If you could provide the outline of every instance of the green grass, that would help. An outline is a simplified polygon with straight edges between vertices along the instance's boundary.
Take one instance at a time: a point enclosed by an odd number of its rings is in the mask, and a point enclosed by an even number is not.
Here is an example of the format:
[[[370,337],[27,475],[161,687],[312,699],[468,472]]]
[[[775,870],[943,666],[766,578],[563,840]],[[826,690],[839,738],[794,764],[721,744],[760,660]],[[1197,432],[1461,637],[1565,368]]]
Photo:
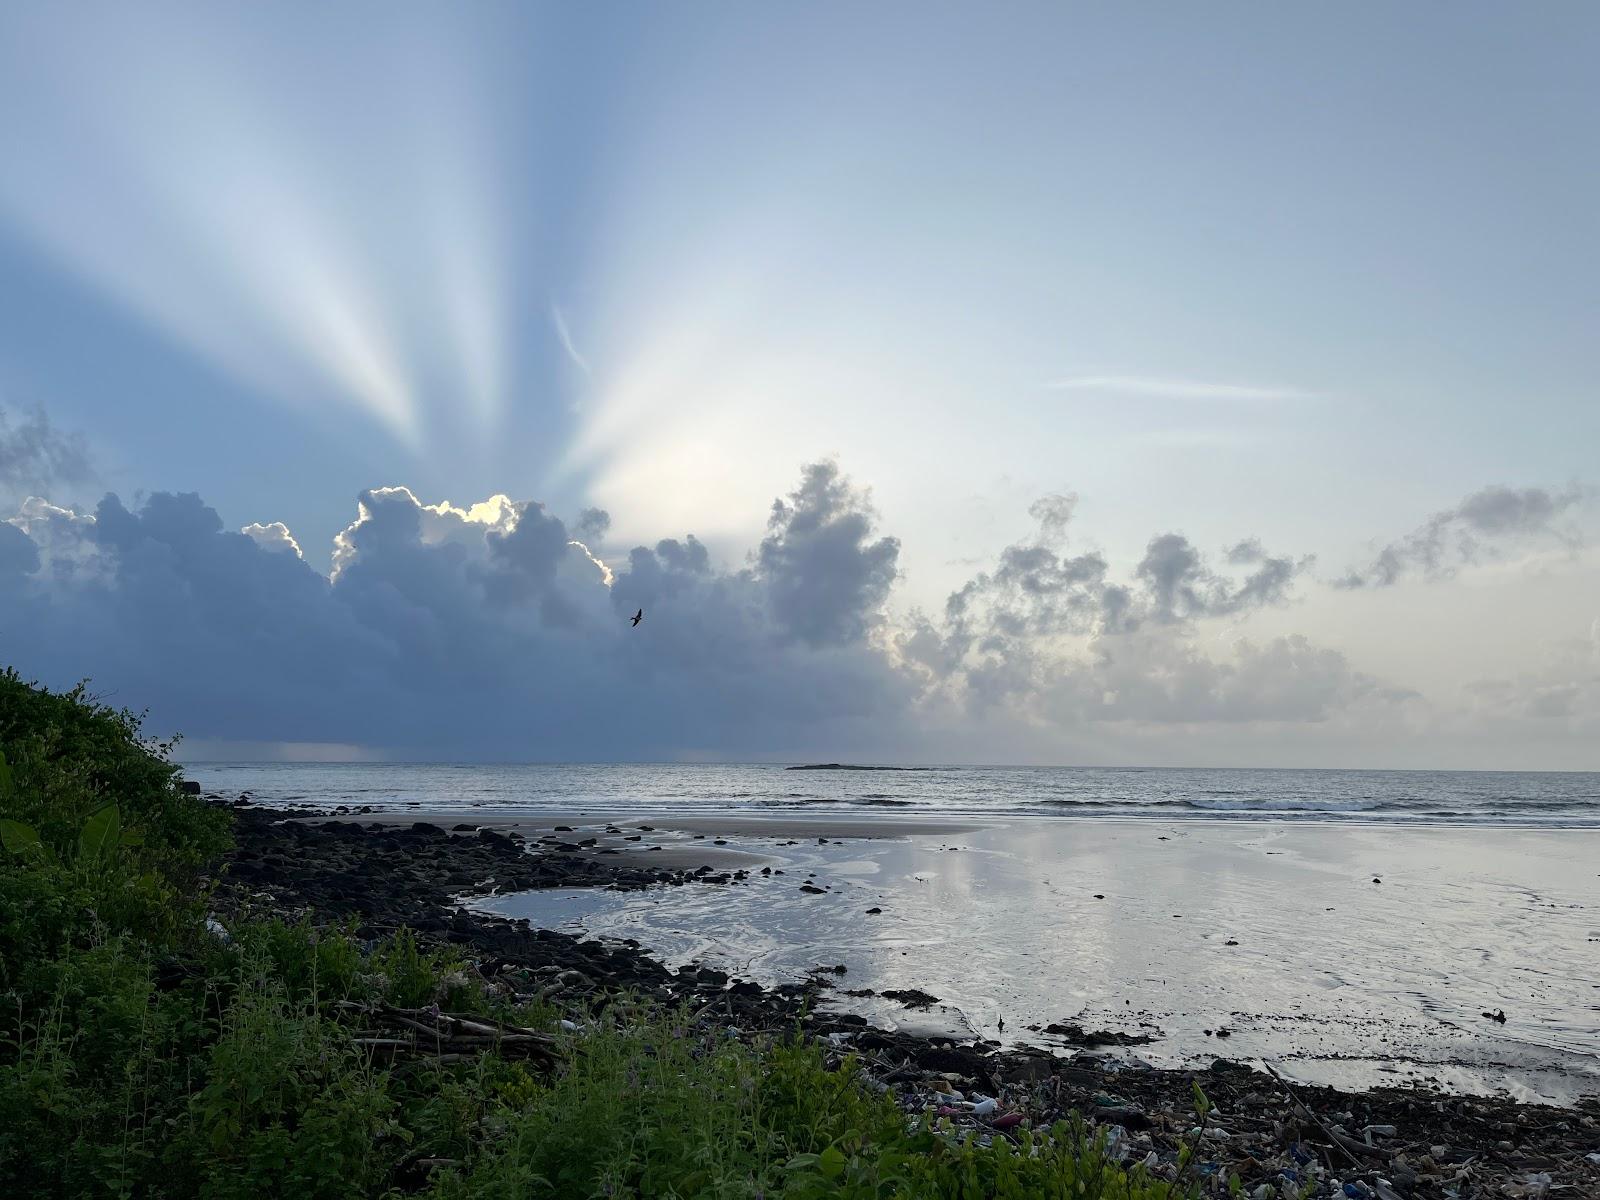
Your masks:
[[[894,1198],[904,1200],[1052,1197],[1170,1200],[1180,1190],[1123,1172],[1080,1127],[1064,1125],[983,1146],[900,1109],[892,1097],[867,1085],[853,1061],[831,1066],[825,1048],[804,1038],[742,1040],[678,1013],[624,998],[576,1033],[562,1032],[553,1010],[510,1007],[481,990],[454,951],[424,947],[407,931],[367,948],[343,931],[267,919],[235,921],[225,941],[206,929],[205,874],[228,844],[228,813],[181,793],[165,746],[144,741],[137,716],[94,703],[81,690],[56,696],[2,672],[0,684],[0,1074],[0,1195],[24,1197],[342,1197],[421,1195],[447,1200],[510,1197]],[[352,1041],[375,1002],[492,1014],[558,1037],[563,1065],[548,1073],[491,1052],[465,1062],[375,1061]]]

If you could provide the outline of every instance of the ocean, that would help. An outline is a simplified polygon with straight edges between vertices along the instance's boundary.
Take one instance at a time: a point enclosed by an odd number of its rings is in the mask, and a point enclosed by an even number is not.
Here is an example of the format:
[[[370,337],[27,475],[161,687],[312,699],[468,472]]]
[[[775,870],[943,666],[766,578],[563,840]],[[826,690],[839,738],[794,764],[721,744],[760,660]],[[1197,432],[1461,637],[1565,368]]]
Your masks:
[[[1089,817],[1385,823],[1600,828],[1600,773],[1043,767],[954,767],[818,770],[759,764],[540,764],[206,763],[185,764],[186,774],[208,790],[233,795],[247,792],[257,803],[465,811],[625,813],[644,809],[685,813],[863,813],[875,810],[948,817]]]

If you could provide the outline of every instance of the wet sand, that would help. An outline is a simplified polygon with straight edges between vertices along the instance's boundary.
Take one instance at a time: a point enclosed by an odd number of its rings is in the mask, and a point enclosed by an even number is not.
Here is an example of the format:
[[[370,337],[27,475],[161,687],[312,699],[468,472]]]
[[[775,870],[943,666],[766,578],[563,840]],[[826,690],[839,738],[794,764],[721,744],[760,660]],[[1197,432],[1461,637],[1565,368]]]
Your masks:
[[[412,810],[318,816],[314,819],[403,826],[421,822],[464,833],[488,828],[504,834],[519,834],[531,842],[549,845],[593,839],[596,843],[577,852],[593,854],[610,851],[632,855],[649,855],[648,865],[673,869],[706,865],[718,870],[759,867],[774,860],[777,851],[794,841],[892,839],[973,832],[986,826],[969,821],[867,816],[780,816],[635,814],[625,820],[603,819],[582,812],[530,814],[480,808],[469,812]]]
[[[1293,1078],[1351,1086],[1416,1081],[1565,1102],[1600,1090],[1600,882],[1600,832],[1293,825],[1272,822],[1018,821],[981,824],[871,817],[636,816],[606,835],[604,822],[473,813],[472,822],[517,829],[532,840],[568,823],[576,836],[662,862],[759,864],[773,871],[732,889],[665,889],[633,894],[551,891],[496,897],[486,907],[502,914],[607,937],[632,937],[670,962],[704,961],[765,983],[791,982],[820,964],[846,966],[833,999],[883,1025],[940,1029],[1039,1045],[1060,1044],[1042,1028],[1055,1022],[1155,1035],[1132,1053],[1155,1065],[1182,1065],[1220,1056],[1270,1062]],[[845,997],[843,991],[931,991],[941,1003],[921,1014],[876,995]]]

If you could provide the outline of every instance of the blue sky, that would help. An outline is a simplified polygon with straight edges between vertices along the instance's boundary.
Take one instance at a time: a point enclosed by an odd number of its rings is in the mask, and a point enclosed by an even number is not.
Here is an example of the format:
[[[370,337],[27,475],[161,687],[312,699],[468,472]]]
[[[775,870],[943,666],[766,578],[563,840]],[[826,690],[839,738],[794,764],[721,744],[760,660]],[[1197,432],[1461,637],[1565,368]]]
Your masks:
[[[1184,617],[1180,632],[1197,655],[1297,636],[1342,657],[1350,672],[1410,695],[1404,746],[1378,736],[1390,719],[1318,713],[1281,754],[1381,762],[1599,766],[1593,447],[1600,443],[1595,342],[1600,16],[1591,6],[9,6],[0,18],[0,408],[80,437],[92,471],[10,481],[9,505],[37,493],[88,514],[108,490],[137,512],[141,496],[195,491],[234,530],[282,521],[311,571],[332,569],[334,537],[355,520],[363,489],[403,485],[423,503],[537,499],[575,528],[595,506],[611,517],[593,552],[611,568],[635,545],[694,534],[724,573],[776,587],[753,558],[774,500],[831,457],[867,496],[875,521],[856,549],[896,537],[895,573],[862,633],[886,671],[907,669],[894,641],[980,574],[997,577],[997,554],[1041,536],[1028,507],[1037,497],[1072,492],[1071,552],[1100,554],[1110,573],[1135,579],[1152,537],[1176,531],[1218,564],[1242,538],[1296,563],[1295,588],[1252,605]],[[1052,716],[1041,686],[1009,697],[1004,713],[976,716],[971,663],[914,689],[916,703],[857,724],[863,748],[920,754],[915,728],[962,722],[978,757],[1256,760],[1285,735],[1259,719]],[[1434,527],[1447,549],[1391,586],[1350,590],[1330,586],[1382,547]],[[1032,631],[1053,683],[1107,650],[1101,626]],[[1557,505],[1485,527],[1464,500],[1487,488],[1538,489]],[[1481,751],[1489,683],[1545,721],[1507,721]],[[104,672],[67,644],[29,651],[47,677]],[[340,741],[278,734],[269,713],[213,731],[219,741]],[[724,755],[777,753],[814,742],[753,736],[719,745]],[[192,729],[205,715],[179,703],[160,713]],[[471,751],[517,757],[515,739]]]

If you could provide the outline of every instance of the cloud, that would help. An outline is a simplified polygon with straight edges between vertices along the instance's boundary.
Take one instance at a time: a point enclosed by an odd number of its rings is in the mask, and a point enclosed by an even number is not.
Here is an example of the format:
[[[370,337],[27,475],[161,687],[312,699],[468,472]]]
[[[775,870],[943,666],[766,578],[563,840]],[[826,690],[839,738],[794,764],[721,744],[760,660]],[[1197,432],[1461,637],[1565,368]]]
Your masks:
[[[815,646],[848,644],[862,639],[877,620],[897,572],[899,540],[888,536],[871,542],[874,516],[865,493],[852,488],[832,462],[819,462],[806,467],[800,487],[785,500],[774,500],[766,537],[761,543],[756,558],[778,627],[787,635]]]
[[[762,555],[738,569],[720,569],[694,536],[664,539],[609,565],[597,559],[544,505],[498,497],[466,507],[424,502],[403,486],[361,492],[355,518],[335,539],[335,571],[324,577],[297,555],[289,530],[266,522],[233,534],[197,495],[156,493],[134,509],[109,495],[90,513],[33,502],[0,530],[0,630],[29,629],[27,643],[10,637],[7,650],[26,673],[61,684],[91,674],[99,687],[150,705],[157,720],[213,742],[352,743],[407,757],[614,758],[849,750],[896,731],[913,710],[915,683],[867,637],[879,624],[894,563],[894,542],[873,537],[865,498],[828,463],[808,469],[795,493],[776,504]],[[648,621],[636,631],[623,618],[642,605]]]
[[[550,307],[551,322],[560,343],[568,358],[586,375],[592,374],[589,363],[576,347],[564,313],[560,307],[553,303]]]
[[[1297,738],[1381,737],[1415,725],[1427,702],[1360,669],[1341,652],[1297,636],[1244,637],[1240,626],[1253,612],[1288,604],[1311,559],[1273,552],[1248,537],[1207,552],[1178,532],[1157,533],[1126,568],[1076,541],[1076,496],[1055,492],[1031,505],[1036,531],[997,553],[932,615],[893,610],[901,544],[881,531],[868,494],[827,461],[807,465],[790,493],[773,502],[765,535],[742,562],[722,563],[690,532],[602,556],[580,537],[605,537],[607,515],[592,509],[570,521],[537,502],[497,495],[470,505],[426,501],[404,486],[369,488],[357,497],[355,518],[334,538],[334,570],[319,574],[281,523],[258,523],[232,533],[197,494],[154,493],[132,509],[110,494],[91,513],[31,499],[0,529],[0,628],[19,669],[57,685],[92,675],[98,686],[152,709],[156,722],[217,744],[335,743],[404,758],[619,759],[882,756],[1059,759],[1106,743],[1158,748],[1161,733],[1212,728],[1240,739],[1295,728]],[[1577,667],[1484,684],[1460,703],[1467,715],[1496,703],[1532,728],[1574,729],[1595,718],[1600,657],[1589,638]],[[1558,504],[1509,506],[1490,497],[1453,510],[1476,531],[1541,531]]]
[[[0,492],[18,493],[47,490],[54,485],[77,483],[89,479],[91,474],[86,444],[82,435],[63,433],[55,428],[41,409],[13,424],[4,409],[0,409]]]
[[[1109,393],[1167,400],[1205,402],[1274,402],[1308,398],[1309,394],[1300,390],[1282,387],[1256,386],[1154,377],[1122,375],[1080,375],[1062,378],[1049,384],[1052,390]]]
[[[303,559],[301,548],[285,524],[281,522],[272,522],[267,524],[253,523],[242,528],[241,533],[253,541],[264,550],[289,552]]]
[[[574,525],[574,536],[587,544],[599,544],[610,530],[611,520],[609,513],[600,508],[590,507],[581,511]]]
[[[1066,698],[1079,706],[1080,715],[1106,722],[1229,723],[1320,723],[1362,702],[1392,703],[1410,698],[1406,692],[1384,687],[1375,679],[1354,669],[1341,652],[1316,646],[1302,636],[1277,637],[1262,645],[1240,637],[1221,658],[1203,654],[1193,643],[1170,635],[1129,639],[1097,639]]]
[[[1075,493],[1052,493],[1041,497],[1032,503],[1028,510],[1029,516],[1038,522],[1040,527],[1039,540],[1041,544],[1050,545],[1060,544],[1066,537],[1067,527],[1075,513],[1079,498]]]
[[[1251,568],[1240,577],[1214,570],[1183,534],[1167,533],[1152,537],[1130,580],[1114,580],[1107,559],[1097,550],[1068,555],[1064,549],[1077,497],[1055,493],[1036,502],[1029,510],[1040,526],[1032,539],[1006,547],[989,570],[979,573],[948,597],[940,628],[925,619],[902,642],[902,651],[926,668],[951,674],[972,657],[1018,657],[1030,652],[1033,643],[1066,637],[1127,635],[1149,626],[1183,625],[1201,620],[1245,614],[1254,609],[1288,603],[1294,580],[1309,567],[1312,559],[1270,555],[1254,539],[1237,543],[1224,555],[1232,568]]]
[[[1560,518],[1575,509],[1585,497],[1583,489],[1573,486],[1559,492],[1537,487],[1519,488],[1492,484],[1465,497],[1458,505],[1433,515],[1426,523],[1405,537],[1382,548],[1367,568],[1353,569],[1333,583],[1337,588],[1386,587],[1415,572],[1433,580],[1450,577],[1458,566],[1474,564],[1518,544],[1549,539],[1574,547],[1582,543],[1577,530],[1561,524]]]
[[[1515,726],[1534,736],[1548,736],[1553,728],[1592,739],[1600,736],[1600,618],[1596,618],[1582,636],[1570,636],[1553,639],[1513,677],[1485,678],[1469,682],[1463,690],[1462,719],[1477,732],[1493,730],[1503,733],[1507,726]]]
[[[41,561],[38,547],[19,527],[6,523],[0,523],[0,581],[35,573],[39,568]]]
[[[1232,566],[1255,566],[1254,570],[1237,582],[1213,572],[1205,565],[1198,551],[1181,534],[1167,533],[1152,539],[1135,573],[1147,590],[1149,619],[1164,623],[1237,614],[1253,608],[1285,604],[1294,578],[1311,564],[1310,557],[1297,560],[1267,554],[1255,539],[1238,543],[1227,552],[1226,559]]]

